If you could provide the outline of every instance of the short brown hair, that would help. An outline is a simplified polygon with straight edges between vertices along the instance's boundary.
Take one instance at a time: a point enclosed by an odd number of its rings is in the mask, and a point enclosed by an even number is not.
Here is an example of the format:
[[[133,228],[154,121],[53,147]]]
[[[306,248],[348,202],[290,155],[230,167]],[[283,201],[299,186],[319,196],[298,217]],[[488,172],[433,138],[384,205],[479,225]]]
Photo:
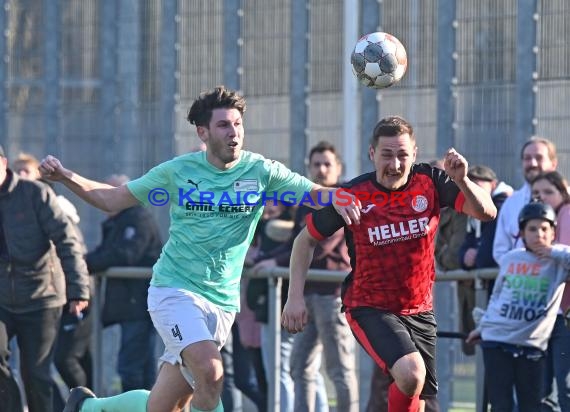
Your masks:
[[[520,155],[523,160],[525,150],[529,145],[539,143],[544,144],[547,148],[550,160],[555,161],[557,158],[557,151],[556,146],[553,142],[546,138],[537,136],[533,136],[524,143],[521,149]]]
[[[316,153],[322,153],[328,151],[332,153],[335,157],[338,163],[342,163],[341,157],[340,156],[335,146],[331,143],[327,141],[321,141],[311,148],[309,153],[308,160],[309,164],[315,152]]]
[[[213,110],[218,108],[237,109],[243,117],[246,110],[246,106],[245,99],[235,91],[227,89],[225,86],[221,85],[209,91],[201,93],[199,97],[195,100],[190,109],[187,118],[187,119],[192,125],[208,127],[211,119]]]
[[[374,129],[373,134],[370,140],[370,144],[375,147],[377,145],[378,139],[382,136],[386,137],[390,137],[399,136],[403,134],[409,134],[411,140],[415,142],[415,137],[412,125],[407,121],[403,118],[395,115],[383,118],[377,123]]]

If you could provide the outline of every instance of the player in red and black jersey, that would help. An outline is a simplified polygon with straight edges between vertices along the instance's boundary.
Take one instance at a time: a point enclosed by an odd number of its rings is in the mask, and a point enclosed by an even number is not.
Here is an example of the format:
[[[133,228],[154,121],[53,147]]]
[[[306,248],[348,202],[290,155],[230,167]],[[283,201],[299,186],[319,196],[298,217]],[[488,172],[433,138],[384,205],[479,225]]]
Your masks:
[[[315,245],[321,240],[343,227],[350,254],[352,270],[343,285],[343,307],[354,336],[379,366],[392,376],[394,383],[390,385],[388,399],[390,412],[401,411],[423,411],[424,403],[420,398],[435,397],[437,392],[435,360],[436,325],[432,307],[432,289],[435,276],[434,257],[435,236],[439,220],[440,208],[448,206],[481,220],[491,220],[496,216],[496,210],[489,195],[467,177],[467,160],[452,148],[445,155],[444,172],[425,164],[415,165],[417,150],[412,126],[402,118],[396,116],[382,119],[375,127],[369,150],[370,157],[375,166],[375,172],[362,175],[351,182],[343,189],[359,198],[362,204],[360,224],[346,225],[344,220],[330,206],[313,213],[307,220],[307,225],[295,240],[291,260],[291,273],[288,297],[282,316],[282,325],[293,334],[302,330],[307,321],[303,291],[305,279]],[[342,201],[343,193],[339,192],[335,201]]]

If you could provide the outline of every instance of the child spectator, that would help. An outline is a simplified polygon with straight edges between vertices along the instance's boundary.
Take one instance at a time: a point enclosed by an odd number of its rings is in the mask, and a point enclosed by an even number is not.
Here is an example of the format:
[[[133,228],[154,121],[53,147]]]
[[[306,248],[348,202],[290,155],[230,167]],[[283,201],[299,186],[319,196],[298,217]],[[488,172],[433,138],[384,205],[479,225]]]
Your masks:
[[[499,272],[487,310],[483,316],[479,327],[471,332],[467,338],[467,342],[475,342],[482,338],[481,344],[483,351],[488,395],[493,411],[513,411],[513,387],[516,391],[519,412],[535,412],[541,409],[541,400],[540,389],[543,381],[543,373],[546,362],[545,353],[548,343],[548,339],[553,329],[564,289],[564,283],[567,279],[570,271],[570,247],[563,245],[553,245],[555,237],[556,215],[552,207],[546,204],[535,202],[524,206],[518,217],[520,233],[525,248],[515,249],[502,256],[499,263]]]

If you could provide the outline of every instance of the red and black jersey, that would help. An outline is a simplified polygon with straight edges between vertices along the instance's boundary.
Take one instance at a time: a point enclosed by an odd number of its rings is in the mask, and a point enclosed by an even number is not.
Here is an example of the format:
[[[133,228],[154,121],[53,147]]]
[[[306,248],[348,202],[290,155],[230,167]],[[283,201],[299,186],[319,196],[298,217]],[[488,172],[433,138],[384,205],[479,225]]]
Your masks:
[[[346,308],[365,306],[387,310],[397,314],[414,314],[432,309],[432,289],[435,276],[434,253],[436,231],[439,222],[440,208],[448,206],[461,212],[465,198],[455,183],[441,170],[426,164],[413,165],[408,182],[399,191],[389,191],[377,183],[375,172],[361,175],[342,187],[357,196],[362,201],[361,220],[359,225],[346,226],[341,216],[337,214],[332,205],[315,212],[307,217],[307,229],[312,236],[320,240],[345,227],[345,236],[350,254],[352,270],[343,283],[343,303]]]

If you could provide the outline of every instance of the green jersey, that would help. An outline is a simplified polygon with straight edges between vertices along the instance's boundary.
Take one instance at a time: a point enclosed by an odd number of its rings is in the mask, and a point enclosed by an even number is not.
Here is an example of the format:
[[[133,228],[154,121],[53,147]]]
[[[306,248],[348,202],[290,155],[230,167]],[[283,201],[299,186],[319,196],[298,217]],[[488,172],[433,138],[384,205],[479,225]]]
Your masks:
[[[228,170],[217,169],[206,160],[206,152],[199,152],[182,155],[155,167],[141,177],[128,183],[127,187],[140,202],[146,205],[169,205],[170,219],[169,237],[153,270],[151,285],[186,289],[199,295],[227,311],[239,311],[239,286],[245,256],[254,234],[256,225],[262,214],[264,204],[272,199],[299,201],[307,196],[314,184],[304,177],[291,171],[282,164],[247,151],[242,151],[238,162]]]

